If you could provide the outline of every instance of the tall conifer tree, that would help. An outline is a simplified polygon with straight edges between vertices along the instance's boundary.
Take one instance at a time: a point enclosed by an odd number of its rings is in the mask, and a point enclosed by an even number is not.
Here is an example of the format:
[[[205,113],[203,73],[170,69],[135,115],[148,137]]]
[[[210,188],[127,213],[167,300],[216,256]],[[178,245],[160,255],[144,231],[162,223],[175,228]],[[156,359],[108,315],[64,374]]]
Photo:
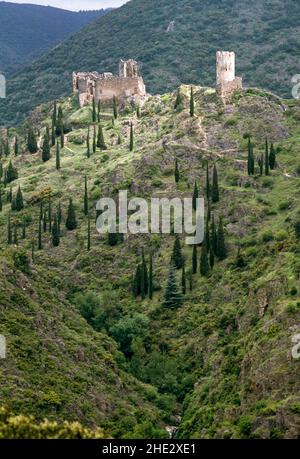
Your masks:
[[[212,190],[211,192],[212,202],[214,203],[216,203],[220,200],[219,193],[218,174],[216,165],[214,165],[213,172]]]
[[[193,117],[194,117],[195,113],[195,109],[194,92],[193,87],[191,87],[190,94],[190,116]]]

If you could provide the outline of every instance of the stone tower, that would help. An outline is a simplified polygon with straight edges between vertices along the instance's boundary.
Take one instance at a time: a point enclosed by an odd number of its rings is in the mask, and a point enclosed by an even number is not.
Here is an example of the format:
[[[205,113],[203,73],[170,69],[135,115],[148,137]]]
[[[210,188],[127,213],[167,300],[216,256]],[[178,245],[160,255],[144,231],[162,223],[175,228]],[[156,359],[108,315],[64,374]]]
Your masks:
[[[221,96],[224,97],[229,96],[233,92],[237,90],[242,89],[242,78],[236,77],[235,74],[235,52],[218,51],[216,55],[216,67],[217,85],[217,89]]]
[[[235,53],[233,52],[219,51],[217,53],[217,85],[219,85],[223,83],[227,83],[233,81],[235,78]]]
[[[138,63],[135,61],[131,59],[126,61],[120,60],[119,67],[119,76],[122,78],[135,78],[139,76],[139,72]]]

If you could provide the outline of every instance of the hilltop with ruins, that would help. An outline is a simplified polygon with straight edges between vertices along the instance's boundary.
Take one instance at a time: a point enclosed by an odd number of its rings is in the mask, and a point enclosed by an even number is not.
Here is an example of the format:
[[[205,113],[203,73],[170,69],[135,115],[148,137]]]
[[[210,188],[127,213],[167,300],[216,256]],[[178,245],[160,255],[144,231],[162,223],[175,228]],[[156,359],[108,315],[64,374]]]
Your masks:
[[[119,104],[130,102],[141,105],[145,102],[147,94],[145,84],[143,78],[139,73],[139,66],[137,62],[131,59],[126,61],[121,60],[119,64],[119,75],[115,75],[109,72],[100,73],[96,72],[73,72],[73,92],[78,95],[80,107],[91,104],[94,98],[97,103],[100,99],[103,102],[111,102],[115,97]],[[242,78],[235,76],[235,52],[218,51],[216,57],[216,89],[220,96],[224,99],[231,95],[234,91],[242,89]]]

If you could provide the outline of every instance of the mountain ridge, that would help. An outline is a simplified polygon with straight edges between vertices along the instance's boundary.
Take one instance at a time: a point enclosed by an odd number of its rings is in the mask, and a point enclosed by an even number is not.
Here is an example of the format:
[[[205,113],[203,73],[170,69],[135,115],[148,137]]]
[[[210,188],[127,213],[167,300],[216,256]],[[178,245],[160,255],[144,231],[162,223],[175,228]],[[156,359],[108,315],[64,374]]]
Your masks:
[[[150,94],[161,93],[172,90],[181,83],[189,83],[212,86],[215,80],[215,51],[222,50],[236,51],[237,61],[237,73],[244,77],[245,86],[261,86],[289,99],[292,90],[291,77],[298,72],[298,56],[300,4],[294,0],[283,1],[279,0],[256,0],[250,4],[245,0],[214,1],[176,0],[172,1],[166,0],[149,2],[145,0],[131,0],[130,2],[111,12],[102,19],[97,20],[44,56],[13,79],[8,82],[8,98],[4,101],[0,101],[0,117],[2,125],[17,123],[36,105],[70,93],[72,71],[116,71],[119,59],[132,58],[140,62],[146,85]],[[42,90],[47,85],[47,94]],[[169,25],[173,21],[173,25],[169,30]]]
[[[0,32],[0,71],[8,77],[17,72],[28,63],[36,59],[41,55],[59,43],[69,35],[75,32],[96,18],[105,14],[107,10],[102,10],[74,12],[49,6],[45,6],[30,4],[19,4],[0,1],[0,12],[2,24]]]

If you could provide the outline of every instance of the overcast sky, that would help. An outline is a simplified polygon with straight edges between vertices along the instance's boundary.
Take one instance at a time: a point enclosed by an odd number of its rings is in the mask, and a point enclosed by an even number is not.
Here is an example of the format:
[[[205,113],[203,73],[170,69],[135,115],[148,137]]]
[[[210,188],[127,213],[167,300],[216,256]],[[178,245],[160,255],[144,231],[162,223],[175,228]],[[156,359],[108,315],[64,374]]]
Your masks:
[[[47,6],[54,6],[60,8],[76,11],[81,10],[96,10],[109,7],[116,7],[120,6],[129,0],[28,0],[30,1],[24,0],[10,0],[10,2],[15,3],[26,3],[42,5]]]

